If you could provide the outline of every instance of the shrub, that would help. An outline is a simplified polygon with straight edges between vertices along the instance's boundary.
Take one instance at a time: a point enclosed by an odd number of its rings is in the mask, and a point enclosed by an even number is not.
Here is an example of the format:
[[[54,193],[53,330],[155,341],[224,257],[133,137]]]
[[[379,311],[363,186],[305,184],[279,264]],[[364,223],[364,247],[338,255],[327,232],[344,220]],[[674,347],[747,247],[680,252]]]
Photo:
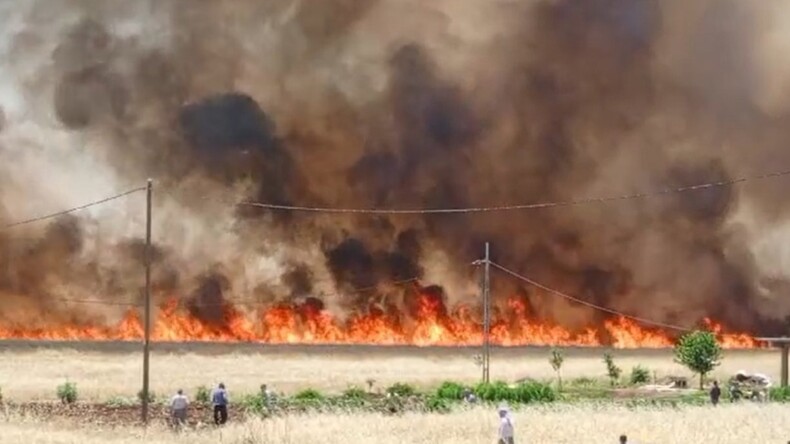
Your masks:
[[[4,403],[3,402],[3,398],[2,387],[0,387],[0,404]]]
[[[607,368],[607,376],[609,377],[611,385],[614,387],[619,379],[622,372],[621,368],[615,365],[612,355],[608,353],[604,353],[604,362]]]
[[[631,371],[630,378],[630,383],[634,385],[639,384],[644,384],[650,381],[650,374],[649,370],[641,366],[637,365],[638,366],[633,367]]]
[[[446,413],[450,411],[450,407],[449,403],[446,399],[441,397],[437,395],[432,395],[426,399],[425,404],[425,409],[431,412],[442,413]]]
[[[476,394],[481,400],[488,401],[508,401],[512,396],[512,390],[504,381],[496,381],[489,383],[482,382],[477,385],[474,390]]]
[[[294,399],[302,401],[321,401],[325,399],[324,395],[318,391],[314,389],[308,388],[297,393],[294,397]]]
[[[416,389],[412,386],[408,384],[400,383],[396,383],[391,386],[387,388],[386,392],[394,396],[405,397],[411,396],[416,394]]]
[[[367,398],[368,394],[365,390],[359,387],[355,386],[350,386],[343,392],[342,397],[346,399],[350,399],[359,400]]]
[[[436,396],[443,399],[452,400],[461,400],[464,396],[464,391],[468,388],[456,382],[448,381],[444,381],[437,390]]]
[[[267,406],[265,400],[259,395],[246,395],[241,399],[241,403],[245,408],[253,413],[260,414],[267,410]]]
[[[69,404],[75,403],[78,397],[77,387],[75,383],[67,382],[57,387],[57,396],[62,403]]]
[[[554,402],[557,398],[556,393],[550,385],[537,382],[527,382],[517,385],[513,390],[511,401],[521,403],[544,402]]]
[[[555,348],[556,349],[552,349],[549,361],[550,364],[556,373],[557,375],[558,387],[560,391],[562,389],[562,385],[561,368],[564,361],[564,357],[561,351]]]
[[[156,400],[156,394],[152,391],[149,390],[148,395],[148,403],[154,403]],[[141,402],[143,401],[144,397],[143,391],[141,389],[137,394],[137,399]]]
[[[209,389],[205,386],[200,386],[196,389],[195,400],[196,402],[204,404],[208,404],[210,401],[211,394]]]
[[[134,401],[129,398],[118,396],[110,398],[107,402],[107,405],[113,407],[125,407],[134,405]]]
[[[790,387],[771,387],[769,390],[769,398],[771,401],[782,402],[790,402]]]

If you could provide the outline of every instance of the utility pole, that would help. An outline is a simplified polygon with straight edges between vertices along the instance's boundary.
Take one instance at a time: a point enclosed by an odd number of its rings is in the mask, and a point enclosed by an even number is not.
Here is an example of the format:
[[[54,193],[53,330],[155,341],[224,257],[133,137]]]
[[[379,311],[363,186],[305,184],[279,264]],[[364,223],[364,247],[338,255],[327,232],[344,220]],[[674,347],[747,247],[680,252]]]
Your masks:
[[[152,199],[152,180],[148,178],[147,185],[146,216],[146,239],[144,255],[145,267],[145,289],[144,318],[143,369],[142,406],[142,421],[146,426],[148,422],[149,398],[149,360],[150,348],[151,308],[151,239]]]
[[[491,315],[490,298],[490,263],[489,244],[488,241],[485,245],[484,272],[483,283],[482,288],[484,308],[483,356],[483,382],[488,383],[490,379],[490,319]]]

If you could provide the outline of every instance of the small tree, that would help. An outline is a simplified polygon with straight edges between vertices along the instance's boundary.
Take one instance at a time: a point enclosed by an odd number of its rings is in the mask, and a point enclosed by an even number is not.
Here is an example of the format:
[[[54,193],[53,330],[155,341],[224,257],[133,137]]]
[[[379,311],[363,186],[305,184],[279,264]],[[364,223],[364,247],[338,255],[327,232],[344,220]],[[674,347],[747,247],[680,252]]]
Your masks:
[[[78,396],[77,391],[77,387],[75,383],[67,382],[57,387],[56,393],[61,402],[65,404],[72,404],[76,401]]]
[[[699,384],[700,390],[702,390],[705,376],[720,364],[721,356],[721,348],[718,343],[714,334],[708,331],[694,331],[683,336],[679,339],[675,347],[675,361],[682,364],[695,373],[699,374]]]
[[[552,367],[557,375],[558,385],[558,389],[562,390],[561,368],[564,361],[564,357],[559,349],[555,348],[551,350],[551,355],[549,361]]]
[[[650,373],[648,369],[639,365],[633,367],[630,376],[630,381],[631,385],[644,384],[650,381]]]
[[[616,383],[619,379],[622,372],[621,368],[616,365],[611,354],[605,352],[604,357],[604,362],[607,368],[607,376],[609,377],[611,385],[614,387]]]

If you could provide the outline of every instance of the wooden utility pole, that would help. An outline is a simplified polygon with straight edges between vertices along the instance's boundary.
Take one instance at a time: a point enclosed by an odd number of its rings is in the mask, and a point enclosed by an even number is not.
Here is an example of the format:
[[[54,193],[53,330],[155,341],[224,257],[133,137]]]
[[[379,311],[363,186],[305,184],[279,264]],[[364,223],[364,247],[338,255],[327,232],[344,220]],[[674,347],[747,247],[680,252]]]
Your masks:
[[[488,241],[485,245],[484,272],[483,283],[482,288],[484,308],[483,357],[483,382],[488,383],[490,379],[490,320],[491,316],[490,297],[490,263],[489,244]]]
[[[151,316],[151,238],[152,202],[152,180],[148,178],[147,185],[146,216],[146,238],[144,255],[145,267],[144,337],[143,350],[143,371],[142,404],[142,420],[143,424],[148,424],[149,398],[149,367]]]

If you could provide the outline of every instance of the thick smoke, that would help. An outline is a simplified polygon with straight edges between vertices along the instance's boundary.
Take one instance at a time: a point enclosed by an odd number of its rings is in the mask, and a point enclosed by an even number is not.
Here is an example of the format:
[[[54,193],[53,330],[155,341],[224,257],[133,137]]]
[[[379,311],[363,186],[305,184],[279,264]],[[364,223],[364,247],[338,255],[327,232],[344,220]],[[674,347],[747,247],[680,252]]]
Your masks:
[[[783,179],[642,200],[546,210],[470,215],[380,216],[305,214],[235,206],[238,201],[344,207],[395,208],[486,206],[577,199],[724,180],[781,168],[790,162],[787,140],[790,98],[786,61],[785,5],[737,1],[629,0],[435,1],[212,1],[147,0],[134,2],[21,0],[0,2],[0,220],[5,223],[94,200],[155,178],[155,296],[160,300],[177,296],[198,319],[221,328],[227,303],[237,297],[268,302],[307,301],[304,309],[337,311],[401,308],[414,311],[414,289],[388,286],[387,282],[421,278],[431,299],[455,302],[474,299],[475,274],[469,263],[480,257],[485,241],[491,243],[495,260],[550,286],[589,301],[648,318],[687,326],[709,315],[734,328],[763,333],[785,332],[790,307],[783,296],[787,275],[783,250],[789,206],[783,205]],[[141,193],[70,217],[0,231],[0,294],[6,322],[115,319],[120,312],[53,301],[72,298],[139,301],[143,201]],[[493,275],[495,297],[521,296],[536,314],[574,328],[600,322],[603,315],[514,282],[503,275]]]

